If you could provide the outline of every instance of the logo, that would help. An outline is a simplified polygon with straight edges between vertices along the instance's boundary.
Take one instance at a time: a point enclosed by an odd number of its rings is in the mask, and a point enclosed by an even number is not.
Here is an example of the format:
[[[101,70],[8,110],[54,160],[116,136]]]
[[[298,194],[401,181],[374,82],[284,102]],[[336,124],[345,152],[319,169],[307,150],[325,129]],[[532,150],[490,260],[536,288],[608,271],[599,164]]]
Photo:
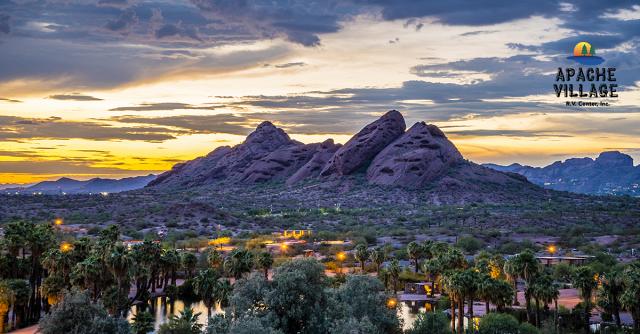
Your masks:
[[[603,58],[596,55],[596,48],[589,43],[584,41],[576,44],[573,50],[573,55],[566,58],[586,66],[559,68],[556,73],[555,82],[553,86],[557,98],[566,98],[571,99],[564,102],[568,106],[609,106],[609,101],[614,98],[618,97],[617,91],[618,87],[615,67],[598,67],[598,65],[604,62]],[[573,100],[578,97],[581,100]],[[594,99],[599,99],[599,101],[594,101]]]
[[[582,41],[576,44],[573,50],[573,56],[566,58],[572,60],[584,65],[597,65],[601,64],[604,60],[602,57],[596,56],[596,49],[590,43]]]

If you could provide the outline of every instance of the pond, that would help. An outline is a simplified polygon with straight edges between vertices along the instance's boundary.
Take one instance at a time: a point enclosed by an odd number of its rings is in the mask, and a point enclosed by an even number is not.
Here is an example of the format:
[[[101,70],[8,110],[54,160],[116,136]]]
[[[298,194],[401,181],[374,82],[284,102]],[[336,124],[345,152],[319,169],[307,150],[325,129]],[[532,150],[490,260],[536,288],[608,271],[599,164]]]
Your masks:
[[[190,302],[178,299],[172,302],[165,298],[158,297],[153,299],[150,307],[146,309],[154,315],[154,326],[156,333],[161,324],[165,323],[171,315],[178,315],[187,307],[191,307],[195,313],[201,313],[198,322],[206,326],[207,320],[208,319],[206,306],[201,302]],[[429,312],[435,307],[424,301],[399,302],[398,314],[403,321],[403,329],[411,328],[419,312]],[[211,315],[218,314],[222,314],[225,312],[218,303],[211,311]],[[127,316],[127,320],[131,321],[139,307],[134,305]]]

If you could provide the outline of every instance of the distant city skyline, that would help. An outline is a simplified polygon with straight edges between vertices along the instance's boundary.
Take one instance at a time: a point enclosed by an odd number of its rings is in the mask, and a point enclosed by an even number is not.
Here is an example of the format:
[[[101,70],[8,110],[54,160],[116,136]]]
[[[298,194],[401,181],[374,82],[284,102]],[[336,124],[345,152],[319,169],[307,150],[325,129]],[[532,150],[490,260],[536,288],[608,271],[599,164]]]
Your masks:
[[[30,183],[67,176],[79,179],[141,175],[166,170],[176,163],[209,153],[217,146],[237,144],[262,121],[267,120],[284,129],[292,138],[308,143],[331,138],[342,143],[369,122],[392,108],[403,112],[409,124],[422,120],[440,126],[467,159],[480,163],[544,165],[571,157],[595,157],[602,151],[619,150],[640,160],[640,37],[640,5],[633,1],[606,2],[498,1],[489,5],[476,2],[357,1],[242,1],[208,0],[175,1],[101,0],[49,0],[44,2],[10,1],[0,2],[0,183]],[[569,108],[554,94],[553,83],[558,67],[578,66],[567,59],[581,40],[589,43],[605,61],[600,67],[615,67],[620,96],[605,108]]]

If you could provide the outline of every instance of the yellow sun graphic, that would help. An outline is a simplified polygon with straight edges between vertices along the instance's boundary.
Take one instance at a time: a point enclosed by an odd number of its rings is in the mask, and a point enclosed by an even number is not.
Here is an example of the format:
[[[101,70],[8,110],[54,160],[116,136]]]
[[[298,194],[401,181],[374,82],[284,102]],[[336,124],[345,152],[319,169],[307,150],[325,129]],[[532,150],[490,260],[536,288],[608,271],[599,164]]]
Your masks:
[[[586,42],[580,42],[575,45],[573,52],[573,55],[577,57],[584,56],[591,56],[595,55],[595,49],[593,49],[590,43]]]

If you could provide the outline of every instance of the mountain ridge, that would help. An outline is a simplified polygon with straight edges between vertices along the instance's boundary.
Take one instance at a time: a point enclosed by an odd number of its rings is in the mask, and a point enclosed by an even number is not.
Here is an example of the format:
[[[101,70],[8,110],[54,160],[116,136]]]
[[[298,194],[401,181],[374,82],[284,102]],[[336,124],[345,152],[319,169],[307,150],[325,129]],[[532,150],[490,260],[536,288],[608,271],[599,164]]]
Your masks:
[[[157,176],[153,174],[148,175],[129,177],[118,179],[100,178],[98,177],[87,180],[77,180],[67,177],[62,177],[56,180],[50,181],[44,181],[24,187],[13,187],[1,190],[6,193],[31,193],[54,194],[70,194],[107,193],[113,193],[139,189],[144,187]]]
[[[284,184],[291,194],[311,184],[314,190],[298,194],[303,197],[310,196],[320,197],[329,192],[348,192],[357,189],[365,198],[367,190],[376,187],[387,187],[423,193],[430,193],[433,202],[499,202],[507,198],[516,199],[520,196],[545,196],[545,190],[534,185],[518,174],[500,172],[476,164],[465,159],[455,146],[437,126],[423,122],[415,123],[407,132],[403,115],[394,109],[364,127],[343,145],[335,144],[331,138],[321,143],[304,144],[291,139],[285,132],[269,122],[263,122],[241,143],[233,147],[218,147],[207,155],[175,165],[171,170],[161,174],[144,188],[154,190],[173,190],[209,187],[241,189],[263,183]]]
[[[640,165],[634,166],[632,157],[618,151],[603,151],[594,159],[588,157],[578,158],[570,158],[563,161],[558,161],[543,167],[535,167],[514,163],[506,166],[495,164],[484,164],[482,165],[499,171],[517,173],[524,176],[533,183],[549,189],[585,194],[600,195],[623,195],[640,196]]]

